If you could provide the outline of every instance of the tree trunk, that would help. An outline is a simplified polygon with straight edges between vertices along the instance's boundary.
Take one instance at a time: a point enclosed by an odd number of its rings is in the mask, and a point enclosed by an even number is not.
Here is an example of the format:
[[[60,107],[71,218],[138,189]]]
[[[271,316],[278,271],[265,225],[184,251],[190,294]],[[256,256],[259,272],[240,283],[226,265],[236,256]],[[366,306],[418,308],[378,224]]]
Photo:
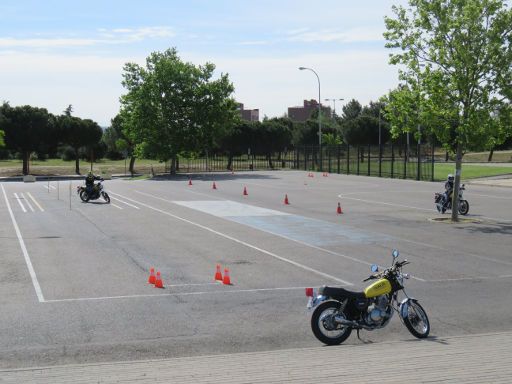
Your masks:
[[[456,168],[454,184],[452,200],[452,212],[451,217],[452,221],[457,222],[458,220],[458,208],[459,202],[458,198],[459,192],[459,187],[461,178],[462,152],[462,145],[459,143],[457,143],[456,162]]]
[[[28,175],[29,173],[29,162],[30,152],[28,151],[23,151],[23,170],[22,168],[23,175]]]
[[[267,158],[270,169],[274,169],[272,161],[272,156],[269,152],[269,154],[267,154]]]
[[[80,174],[79,163],[79,157],[78,148],[75,148],[75,172],[76,174]]]
[[[233,155],[231,152],[228,157],[227,170],[232,170],[233,156]]]
[[[172,175],[176,175],[176,155],[172,155],[171,162],[170,174]]]
[[[445,156],[445,162],[448,162],[449,158],[449,153],[450,152],[446,151]]]
[[[130,160],[129,169],[131,176],[133,177],[134,172],[134,168],[135,158],[136,160],[135,156],[131,156]]]
[[[488,162],[491,162],[492,160],[494,148],[493,147],[490,151],[488,158]]]

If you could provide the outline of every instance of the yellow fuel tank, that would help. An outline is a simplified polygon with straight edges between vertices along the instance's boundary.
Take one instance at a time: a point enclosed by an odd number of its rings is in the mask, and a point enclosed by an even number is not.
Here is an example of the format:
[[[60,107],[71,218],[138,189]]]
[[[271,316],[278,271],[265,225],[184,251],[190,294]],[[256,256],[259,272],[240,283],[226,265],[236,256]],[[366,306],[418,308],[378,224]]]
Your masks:
[[[364,293],[367,298],[371,298],[375,297],[389,293],[392,289],[391,284],[387,279],[383,278],[378,280],[369,286],[364,290]]]

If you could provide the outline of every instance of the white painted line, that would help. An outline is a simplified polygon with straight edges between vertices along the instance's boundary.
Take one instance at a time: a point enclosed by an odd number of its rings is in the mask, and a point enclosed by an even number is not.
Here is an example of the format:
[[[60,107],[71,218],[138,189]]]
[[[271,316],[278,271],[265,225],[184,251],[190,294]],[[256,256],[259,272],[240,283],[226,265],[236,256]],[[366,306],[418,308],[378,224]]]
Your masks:
[[[45,303],[65,302],[82,301],[96,301],[100,300],[123,299],[141,298],[150,297],[182,296],[201,295],[213,295],[233,293],[249,293],[268,292],[290,290],[304,290],[306,287],[284,287],[280,288],[267,288],[253,289],[237,290],[229,289],[214,291],[210,291],[178,293],[169,293],[147,294],[136,295],[114,296],[99,297],[81,298],[60,299],[50,300],[45,300]]]
[[[29,200],[26,199],[23,193],[20,193],[21,198],[24,200],[32,212],[35,212],[34,208],[32,206],[29,201]]]
[[[32,281],[36,294],[38,298],[39,302],[45,302],[43,294],[40,286],[34,269],[32,264],[22,236],[16,221],[6,194],[3,184],[1,186],[6,203],[12,222],[22,250]]]
[[[27,211],[26,208],[25,208],[17,194],[18,193],[14,193],[14,195],[20,206],[24,213],[28,212]]]
[[[122,200],[115,198],[116,197],[111,197],[111,199],[113,199],[127,205],[136,209],[140,209],[140,208],[136,206]],[[115,194],[118,196],[121,196],[119,195]]]
[[[346,195],[341,194],[337,196],[341,199],[347,199],[359,201],[369,203],[385,205],[390,206],[394,206],[398,207],[407,208],[432,212],[438,212],[434,209],[429,209],[399,204],[382,202],[378,201],[361,199],[348,197],[346,197]],[[486,219],[499,222],[512,222],[512,220],[505,219],[499,218],[495,218],[483,216],[478,216],[477,219],[481,218],[482,219]]]
[[[217,285],[223,282],[213,282],[209,283],[202,283],[184,284],[177,284],[163,285],[166,287],[178,287],[197,286],[204,286],[213,285]]]
[[[41,211],[42,212],[44,212],[44,209],[42,207],[35,199],[31,194],[30,192],[27,192],[27,194],[33,201]]]
[[[419,210],[427,211],[432,212],[437,210],[434,209],[429,209],[411,206],[393,203],[389,203],[378,201],[362,199],[354,198],[350,197],[346,197],[346,195],[341,194],[337,196],[341,199],[347,199],[359,201],[368,203],[379,204],[383,205],[399,207],[408,208]]]
[[[44,188],[48,190],[51,189],[56,189],[56,187],[52,185],[49,186],[45,184],[44,183],[43,188]]]
[[[341,279],[306,266],[268,251],[245,242],[200,224],[175,215],[169,212],[153,207],[149,205],[112,192],[113,195],[119,196],[127,200],[161,213],[198,227],[247,247],[255,250],[272,257],[318,275],[338,282],[347,285],[353,285],[353,284]]]
[[[110,205],[115,207],[121,210],[123,209],[123,208],[115,204],[111,203],[110,204]]]
[[[512,198],[511,197],[497,196],[481,194],[479,194],[471,192],[470,195],[473,196],[487,197],[495,199],[501,199],[512,200]]]
[[[512,275],[502,275],[498,276],[478,276],[474,277],[458,278],[445,279],[431,280],[425,280],[425,282],[430,283],[452,282],[461,281],[471,281],[488,280],[503,279],[512,278]]]

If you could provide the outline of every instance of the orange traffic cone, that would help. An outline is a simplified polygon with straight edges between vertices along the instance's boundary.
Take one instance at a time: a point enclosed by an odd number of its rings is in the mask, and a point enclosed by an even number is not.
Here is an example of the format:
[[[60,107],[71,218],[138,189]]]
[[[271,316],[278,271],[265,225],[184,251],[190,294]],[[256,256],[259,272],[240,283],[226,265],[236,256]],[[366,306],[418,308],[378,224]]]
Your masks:
[[[156,276],[155,284],[155,288],[164,288],[163,282],[162,280],[160,271],[157,271]]]
[[[224,273],[223,284],[226,285],[231,285],[229,270],[230,269],[226,268],[224,269]]]
[[[337,214],[343,214],[343,212],[340,204],[338,201]]]
[[[189,183],[188,184],[189,186],[193,185],[192,182],[191,178],[190,180],[189,178]]]
[[[289,202],[287,194],[285,196],[284,203],[285,205],[289,205]]]
[[[246,196],[248,195],[247,189],[244,185],[243,195]]]
[[[154,268],[150,268],[150,275],[148,281],[149,284],[155,284],[156,279],[155,276],[155,272]]]
[[[214,278],[215,281],[221,282],[223,281],[223,277],[221,271],[221,267],[218,263],[216,266],[216,272]]]
[[[216,190],[217,189],[215,181],[214,180],[212,187],[212,189]]]

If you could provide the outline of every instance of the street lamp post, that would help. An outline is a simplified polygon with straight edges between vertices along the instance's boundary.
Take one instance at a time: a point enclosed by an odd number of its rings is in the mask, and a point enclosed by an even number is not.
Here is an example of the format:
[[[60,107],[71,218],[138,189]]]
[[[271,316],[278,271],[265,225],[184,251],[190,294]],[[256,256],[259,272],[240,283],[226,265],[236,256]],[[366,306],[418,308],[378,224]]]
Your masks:
[[[322,140],[321,119],[321,89],[320,80],[318,74],[313,69],[305,67],[299,67],[299,70],[308,70],[313,72],[317,78],[318,82],[318,95],[319,93],[318,100],[318,120],[319,130],[318,132],[319,140],[320,164],[320,170],[321,172],[323,167],[322,164]]]
[[[325,101],[333,101],[333,120],[336,116],[335,110],[335,106],[337,99],[338,101],[342,101],[344,100],[343,98],[335,99],[326,98]]]
[[[420,122],[421,112],[421,90],[419,74],[418,72],[418,79],[417,77],[418,87],[418,106],[417,115],[418,119],[417,126],[418,133],[417,154],[418,161],[417,168],[417,180],[421,179],[420,171],[421,173],[421,164],[420,166],[421,158],[421,126]],[[425,67],[425,64],[421,63],[419,65],[420,70]]]

